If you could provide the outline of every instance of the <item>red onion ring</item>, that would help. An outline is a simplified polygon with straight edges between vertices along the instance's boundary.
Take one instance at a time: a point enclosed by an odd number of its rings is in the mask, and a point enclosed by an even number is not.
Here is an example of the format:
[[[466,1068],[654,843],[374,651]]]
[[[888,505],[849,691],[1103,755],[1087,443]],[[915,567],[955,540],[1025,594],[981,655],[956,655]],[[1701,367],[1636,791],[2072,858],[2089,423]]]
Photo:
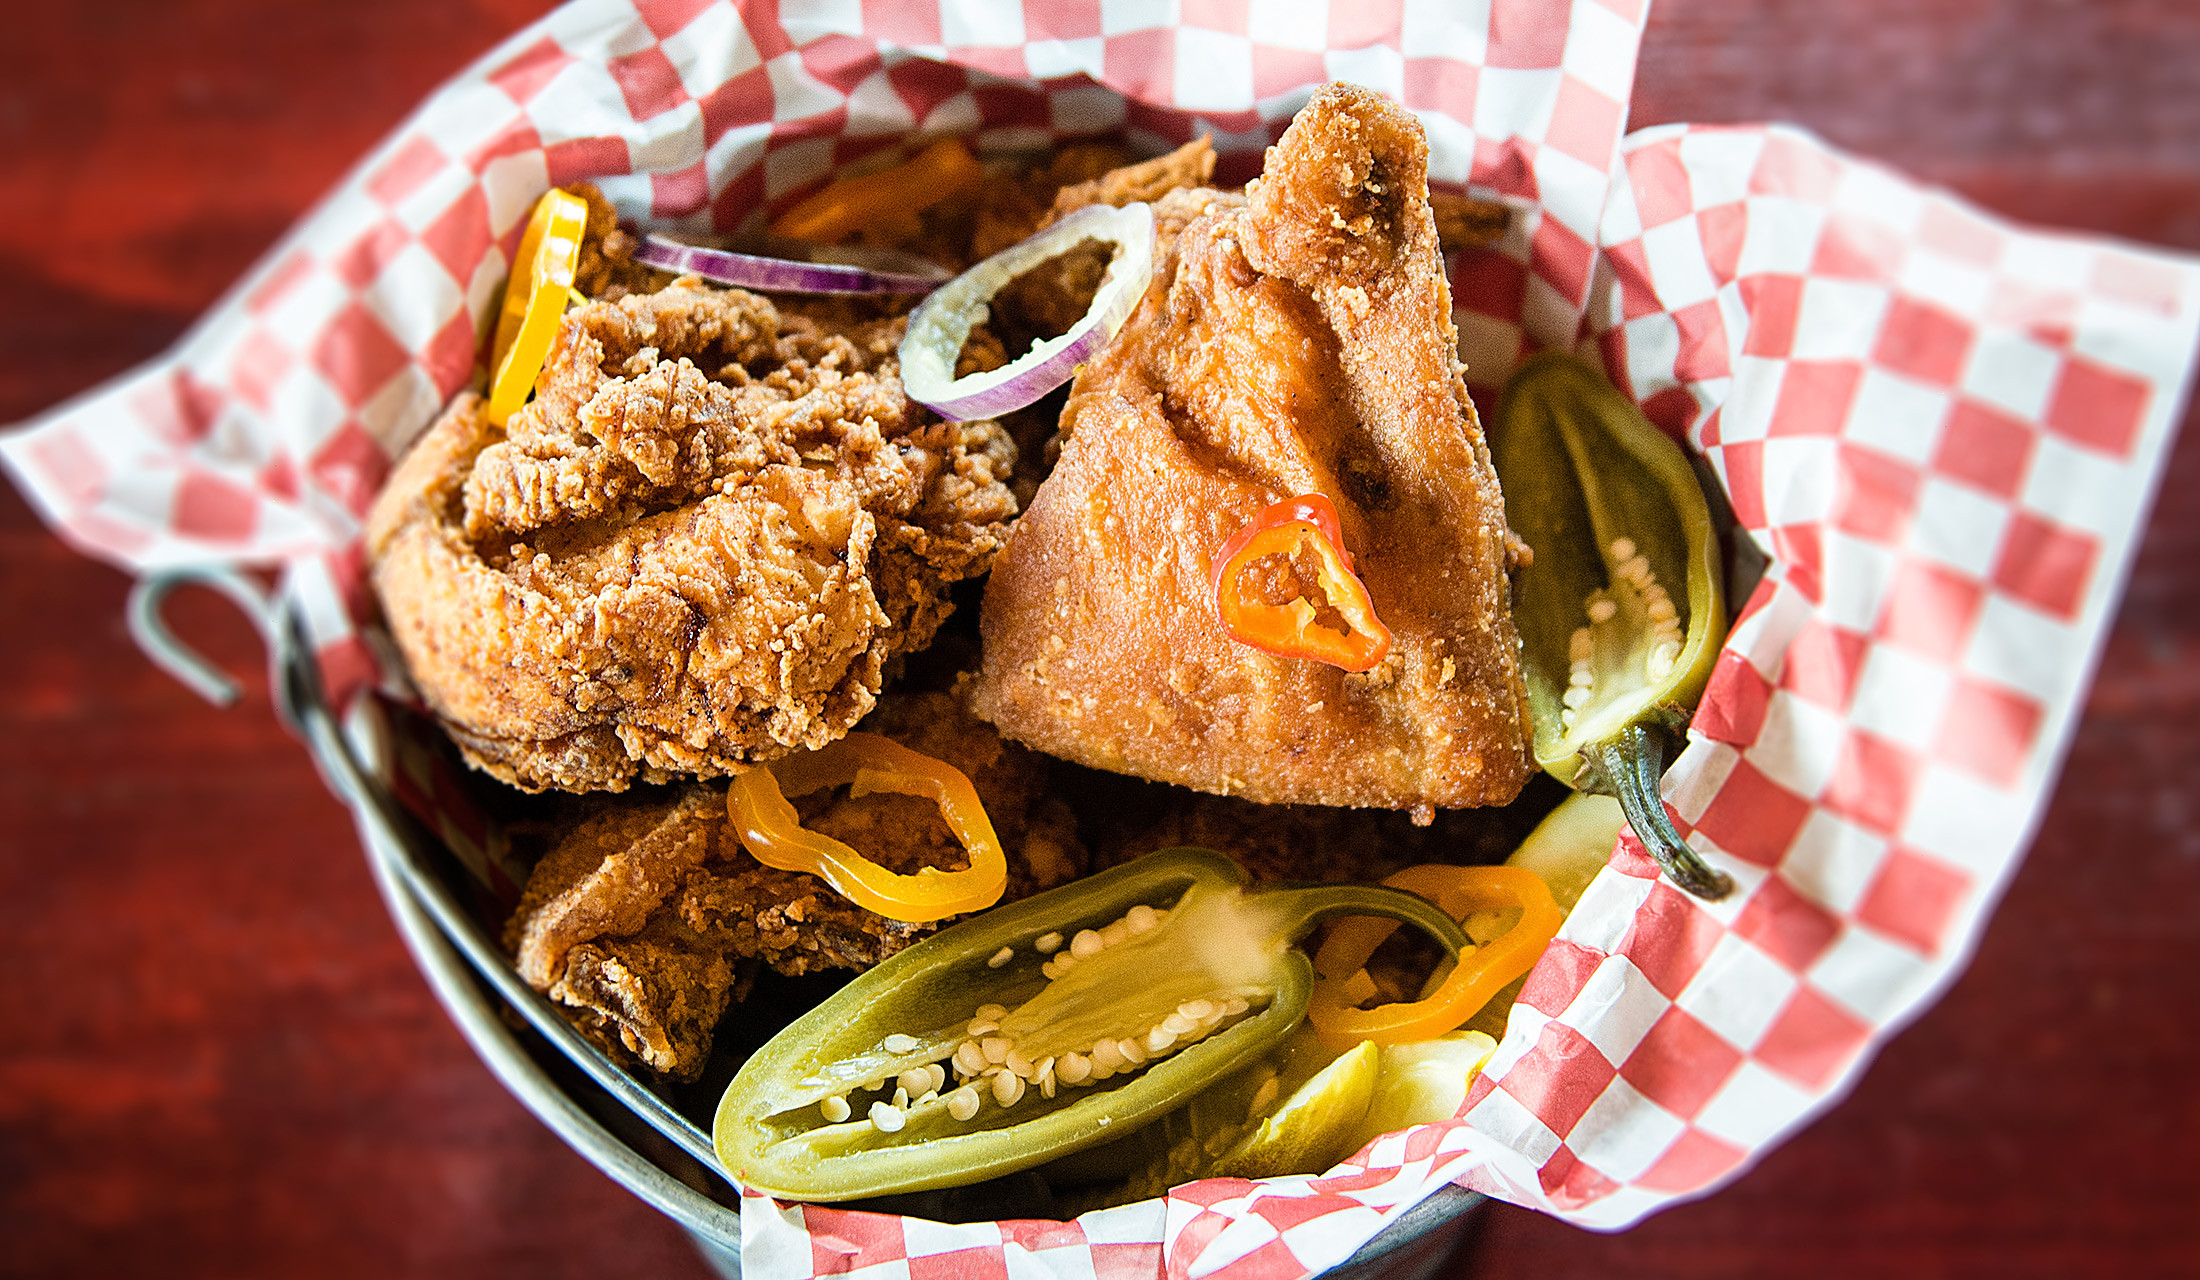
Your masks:
[[[900,350],[902,384],[907,394],[949,420],[988,418],[1029,405],[1063,382],[1113,338],[1143,295],[1153,269],[1154,220],[1150,205],[1136,203],[1121,208],[1099,205],[1079,209],[1052,226],[974,266],[927,297],[911,314]],[[973,327],[987,319],[991,296],[1030,268],[1064,254],[1086,239],[1112,243],[1117,249],[1087,314],[1061,336],[1035,344],[1028,352],[999,369],[955,379],[955,363]]]
[[[768,257],[686,244],[651,233],[635,255],[636,260],[670,271],[691,274],[719,283],[776,292],[860,294],[893,294],[928,293],[950,277],[946,270],[904,255],[911,271],[876,270],[856,265]]]

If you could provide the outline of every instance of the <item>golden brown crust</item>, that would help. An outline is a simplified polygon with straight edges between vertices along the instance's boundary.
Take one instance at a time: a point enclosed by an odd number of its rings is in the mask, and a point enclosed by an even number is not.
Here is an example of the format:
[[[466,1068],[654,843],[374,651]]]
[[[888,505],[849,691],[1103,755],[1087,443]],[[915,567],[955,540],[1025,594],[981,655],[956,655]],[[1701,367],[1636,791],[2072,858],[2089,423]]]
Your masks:
[[[948,922],[912,924],[878,916],[843,899],[815,876],[763,867],[746,852],[729,826],[724,788],[695,786],[677,793],[616,801],[563,837],[537,865],[504,935],[522,977],[565,1007],[577,1024],[607,1047],[674,1078],[692,1079],[705,1065],[716,1023],[756,963],[793,977],[830,969],[867,969]],[[1047,794],[1045,762],[1001,738],[942,693],[889,696],[864,726],[956,766],[971,778],[1010,860],[1009,901],[1067,881],[1085,872],[1085,854],[1065,805]],[[853,799],[837,793],[801,799],[805,826],[846,842],[886,868],[906,874],[925,866],[953,869],[968,863],[935,806],[903,795],[877,794]]]
[[[1486,245],[1501,238],[1509,227],[1512,211],[1501,202],[1481,199],[1457,193],[1430,192],[1430,205],[1440,244],[1445,251]]]
[[[1202,135],[1173,151],[1153,159],[1117,168],[1091,179],[1063,187],[1055,193],[1049,213],[1040,225],[1049,225],[1077,209],[1094,205],[1124,206],[1132,203],[1157,201],[1171,191],[1207,186],[1212,177],[1216,159],[1209,137]]]
[[[988,326],[998,330],[1005,347],[1018,355],[1034,342],[1059,336],[1085,316],[1104,277],[1111,254],[1109,248],[1095,240],[1036,266],[1000,290],[993,298]],[[1054,191],[1051,204],[1038,211],[1024,232],[998,246],[1003,248],[1083,207],[1157,201],[1172,191],[1203,187],[1211,178],[1216,158],[1208,139],[1203,136],[1163,156],[1114,169]]]
[[[1156,206],[1161,240],[1154,282],[1118,339],[1078,375],[1063,420],[1063,455],[997,562],[985,596],[983,669],[971,686],[972,706],[1009,736],[1084,764],[1266,802],[1401,807],[1488,805],[1510,801],[1530,774],[1528,716],[1507,598],[1510,532],[1456,351],[1450,300],[1426,199],[1426,144],[1412,116],[1361,89],[1332,85],[1299,114],[1242,203],[1214,192],[1173,192]],[[1210,560],[1221,542],[1269,504],[1310,491],[1330,495],[1378,611],[1396,637],[1389,657],[1367,674],[1271,655],[1230,640],[1213,613]]]
[[[708,946],[672,912],[660,910],[708,856],[723,820],[723,800],[697,788],[670,805],[610,808],[574,828],[538,865],[507,928],[506,942],[525,981],[577,1014],[577,1022],[608,1048],[618,1045],[655,1069],[684,1076],[699,1068],[708,1051],[711,1030],[736,992],[732,958]]]
[[[416,684],[473,764],[525,789],[613,790],[681,775],[717,776],[837,737],[872,707],[891,656],[924,645],[950,610],[947,587],[986,568],[1017,508],[1006,483],[1016,449],[995,422],[941,423],[906,399],[897,377],[900,319],[827,325],[753,295],[683,280],[659,293],[590,304],[568,314],[534,400],[501,431],[486,423],[478,397],[462,395],[398,466],[369,516],[367,544],[375,585]]]

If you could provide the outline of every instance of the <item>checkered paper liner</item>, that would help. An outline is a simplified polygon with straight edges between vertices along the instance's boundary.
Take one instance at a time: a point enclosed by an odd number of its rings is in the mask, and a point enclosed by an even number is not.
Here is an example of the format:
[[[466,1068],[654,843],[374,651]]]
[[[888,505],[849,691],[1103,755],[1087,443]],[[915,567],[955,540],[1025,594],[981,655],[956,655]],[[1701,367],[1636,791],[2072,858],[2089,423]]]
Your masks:
[[[1628,836],[1529,979],[1499,1048],[1457,1121],[1500,1152],[1461,1182],[1596,1227],[1616,1227],[1717,1184],[1835,1099],[1881,1041],[1953,979],[2040,814],[2097,655],[2187,388],[2200,309],[2196,263],[2094,240],[2017,230],[1786,127],[1671,127],[1631,134],[1604,218],[1585,345],[1660,424],[1709,458],[1741,522],[1776,562],[1730,637],[1665,792],[1681,828],[1740,888],[1727,902],[1706,905],[1674,890]]]
[[[1834,1098],[1877,1042],[1951,979],[2043,803],[2185,391],[2200,304],[2193,263],[2089,240],[2018,232],[1786,128],[1659,129],[1620,139],[1644,10],[1640,0],[1259,4],[1213,0],[1040,0],[919,4],[583,0],[528,28],[436,94],[168,356],[0,440],[0,457],[63,537],[137,571],[210,562],[280,565],[335,691],[386,679],[359,567],[358,522],[394,453],[468,380],[524,214],[546,185],[589,178],[631,218],[686,228],[751,226],[845,170],[888,162],[925,137],[955,132],[991,152],[1118,135],[1151,151],[1211,132],[1223,181],[1242,180],[1318,82],[1351,78],[1404,101],[1428,126],[1435,181],[1509,199],[1521,211],[1504,241],[1451,261],[1462,349],[1481,388],[1529,349],[1578,346],[1712,463],[1745,529],[1777,560],[1734,632],[1666,793],[1683,829],[1741,888],[1716,906],[1677,894],[1626,837],[1529,980],[1502,1045],[1458,1118],[1384,1138],[1325,1176],[1195,1182],[1162,1199],[1064,1222],[944,1223],[743,1198],[744,1260],[750,1275],[1300,1275],[1343,1259],[1400,1211],[1451,1180],[1588,1225],[1612,1227],[1718,1183]],[[480,827],[426,761],[396,780],[474,864],[496,871]]]
[[[1624,121],[1644,0],[1494,0],[1484,13],[1421,0],[1244,4],[1244,0],[967,0],[901,4],[862,0],[578,0],[520,33],[436,93],[168,355],[0,442],[0,456],[52,525],[83,550],[135,570],[242,561],[288,567],[287,593],[304,600],[333,689],[365,682],[376,669],[351,620],[368,615],[345,557],[390,460],[474,374],[487,310],[499,293],[528,210],[547,185],[592,180],[628,218],[679,229],[754,227],[848,168],[889,163],[932,135],[963,134],[987,152],[1041,147],[1062,139],[1111,135],[1154,151],[1209,133],[1219,153],[1217,181],[1241,182],[1318,84],[1338,77],[1373,86],[1414,108],[1430,131],[1432,179],[1517,200],[1524,214],[1507,247],[1531,277],[1522,309],[1506,326],[1544,343],[1569,341],[1585,305],[1594,233]]]

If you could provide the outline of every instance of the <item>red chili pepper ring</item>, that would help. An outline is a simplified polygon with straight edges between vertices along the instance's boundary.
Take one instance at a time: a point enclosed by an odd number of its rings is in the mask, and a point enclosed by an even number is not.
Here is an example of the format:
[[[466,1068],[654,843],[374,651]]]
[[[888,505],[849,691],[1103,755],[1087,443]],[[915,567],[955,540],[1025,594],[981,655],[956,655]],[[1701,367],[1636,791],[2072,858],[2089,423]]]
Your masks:
[[[1368,671],[1380,663],[1390,650],[1393,635],[1377,616],[1369,592],[1354,570],[1351,554],[1344,546],[1339,515],[1333,501],[1321,493],[1309,493],[1269,506],[1224,543],[1214,560],[1213,587],[1221,624],[1234,639],[1278,656],[1316,660],[1354,672]],[[1276,554],[1303,565],[1303,551],[1311,551],[1315,580],[1328,606],[1345,622],[1345,631],[1323,623],[1316,605],[1303,594],[1281,605],[1267,603],[1253,590],[1247,572],[1260,560]]]

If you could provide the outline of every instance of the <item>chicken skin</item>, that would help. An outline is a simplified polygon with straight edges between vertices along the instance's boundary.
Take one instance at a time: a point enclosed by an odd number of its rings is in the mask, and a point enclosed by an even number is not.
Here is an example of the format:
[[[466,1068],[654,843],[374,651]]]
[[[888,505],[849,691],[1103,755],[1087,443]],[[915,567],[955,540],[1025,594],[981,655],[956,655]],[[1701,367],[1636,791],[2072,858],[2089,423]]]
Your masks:
[[[1457,354],[1451,300],[1427,195],[1425,135],[1412,115],[1362,89],[1337,84],[1319,92],[1268,154],[1265,173],[1241,198],[1209,190],[1171,192],[1158,202],[1154,279],[1118,338],[1078,374],[1063,417],[1061,457],[995,564],[983,604],[983,668],[967,688],[972,707],[1014,740],[1087,765],[1262,802],[1403,808],[1426,820],[1434,809],[1507,803],[1530,776],[1529,722],[1506,576],[1522,546],[1512,534]],[[1278,656],[1233,639],[1219,620],[1212,577],[1217,549],[1271,504],[1309,493],[1326,494],[1340,511],[1343,539],[1393,641],[1378,666],[1357,675],[1313,659]]]
[[[693,786],[665,795],[617,800],[564,836],[538,863],[504,935],[520,974],[608,1050],[673,1078],[693,1079],[708,1059],[716,1024],[761,963],[791,977],[831,969],[867,969],[948,923],[909,923],[874,914],[843,898],[816,876],[764,867],[747,852],[730,824],[724,786]],[[1010,871],[1005,900],[1014,900],[1082,875],[1086,858],[1067,805],[1046,793],[1045,761],[1007,742],[942,693],[889,694],[863,726],[953,765],[970,777],[1003,844]],[[796,801],[807,828],[842,841],[896,873],[966,867],[967,856],[932,804],[906,795],[833,793],[803,797]]]
[[[473,764],[523,789],[622,790],[632,782],[718,776],[835,739],[872,708],[892,656],[926,645],[950,609],[948,587],[986,570],[1017,510],[1008,484],[1016,446],[997,422],[942,423],[903,394],[896,355],[903,319],[816,319],[742,290],[713,288],[689,277],[658,292],[590,303],[568,313],[530,403],[502,429],[487,423],[479,396],[461,395],[399,465],[369,514],[367,543],[374,583],[417,688]]]

